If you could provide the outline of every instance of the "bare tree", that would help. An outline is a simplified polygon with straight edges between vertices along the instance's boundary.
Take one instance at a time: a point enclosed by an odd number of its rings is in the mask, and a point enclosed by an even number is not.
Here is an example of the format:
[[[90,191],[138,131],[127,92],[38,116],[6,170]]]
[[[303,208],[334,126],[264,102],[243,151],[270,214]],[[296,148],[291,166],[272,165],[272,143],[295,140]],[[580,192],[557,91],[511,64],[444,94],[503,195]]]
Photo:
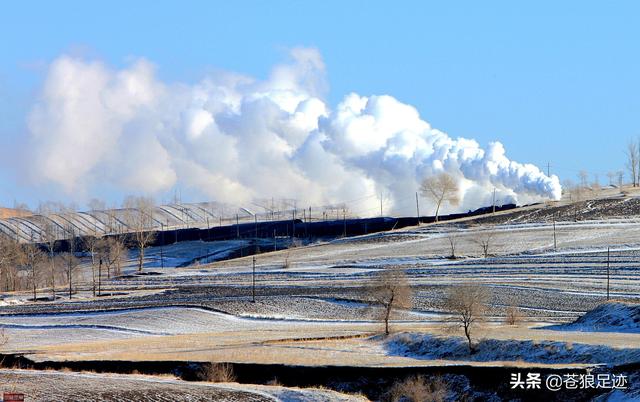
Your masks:
[[[116,237],[109,237],[104,240],[99,251],[99,255],[106,267],[107,271],[107,278],[110,279],[112,271],[116,275],[121,275],[121,270],[122,262],[126,254],[126,249],[120,239]]]
[[[393,310],[401,308],[410,308],[412,304],[411,301],[411,288],[404,272],[398,268],[392,268],[388,269],[384,269],[378,272],[369,285],[367,290],[370,298],[377,304],[383,307],[383,311],[381,315],[381,319],[384,323],[385,329],[385,334],[389,335],[389,321]]]
[[[580,186],[584,189],[586,189],[588,186],[588,172],[584,170],[580,170],[579,174],[578,174],[580,181]]]
[[[447,239],[449,243],[450,249],[450,254],[449,258],[452,259],[456,259],[456,248],[458,240],[458,232],[456,228],[455,230],[450,231],[447,235]]]
[[[41,270],[45,261],[45,256],[39,248],[35,244],[31,243],[23,246],[22,260],[24,268],[28,269],[29,281],[33,294],[33,302],[37,301],[37,289],[43,274]]]
[[[99,255],[99,250],[101,249],[103,241],[103,232],[98,228],[96,220],[93,227],[90,228],[87,235],[83,237],[84,244],[91,257],[92,279],[92,293],[95,298],[96,294],[97,284],[99,280],[98,276],[99,274],[99,269],[102,265],[102,261]],[[94,198],[93,202],[98,202]]]
[[[58,283],[63,284],[66,282],[66,261],[63,255],[59,254],[55,254],[53,258],[49,260],[47,264],[48,268],[47,277],[47,284],[52,290],[52,295],[54,301],[56,297],[56,292],[55,290]]]
[[[104,201],[100,199],[96,198],[94,198],[89,201],[87,205],[92,212],[101,211],[102,211],[106,209],[106,205]]]
[[[133,239],[138,250],[138,271],[141,272],[143,267],[146,246],[147,247],[154,242],[156,235],[153,216],[154,203],[151,199],[143,197],[129,197],[125,200],[126,222],[133,236]]]
[[[509,305],[506,310],[506,314],[504,323],[507,325],[515,325],[519,324],[522,320],[523,318],[522,313],[518,307],[514,305]]]
[[[482,320],[486,310],[489,297],[489,292],[483,286],[476,284],[464,284],[451,287],[445,300],[447,310],[454,314],[452,320],[455,328],[463,328],[465,336],[467,340],[470,353],[475,353],[475,347],[473,344],[473,337],[474,331],[480,321]]]
[[[456,181],[450,174],[442,172],[434,176],[427,177],[422,183],[420,189],[421,194],[431,200],[436,204],[435,216],[435,220],[437,223],[440,209],[443,202],[445,202],[451,205],[457,205],[459,201],[458,193],[459,189]]]
[[[79,259],[75,256],[73,252],[64,252],[62,256],[64,263],[67,285],[68,283],[68,296],[70,300],[72,298],[73,290],[73,283],[76,270],[79,265]]]
[[[42,231],[41,238],[47,249],[48,259],[48,281],[51,288],[52,296],[52,300],[56,300],[56,273],[57,269],[55,259],[55,251],[58,233],[58,226],[54,223],[50,217],[43,217],[42,222]]]
[[[126,249],[121,240],[117,237],[103,237],[97,245],[96,254],[97,252],[96,259],[98,261],[97,280],[97,293],[99,297],[102,293],[103,267],[106,268],[107,279],[110,279],[112,271],[116,275],[120,275],[122,262],[126,254]]]
[[[119,216],[119,212],[123,212],[115,206],[109,208],[102,211],[105,216],[104,220],[105,228],[105,232],[112,234],[122,234],[125,232],[123,218],[122,216]]]
[[[614,181],[616,177],[616,173],[612,171],[608,171],[610,172],[607,172],[608,181],[608,185],[611,187],[615,186],[614,185]]]
[[[638,145],[636,142],[630,140],[627,144],[625,154],[627,158],[626,167],[632,180],[632,186],[637,188],[638,182],[638,169],[640,161],[640,155]]]
[[[0,235],[0,291],[12,291],[16,290],[16,284],[18,275],[16,267],[18,264],[18,259],[20,258],[21,250],[20,245],[8,236]]]
[[[620,190],[622,190],[623,184],[624,173],[623,171],[619,171],[617,172],[618,182],[618,186]]]
[[[73,288],[73,284],[74,274],[79,264],[79,260],[75,257],[76,245],[76,232],[74,226],[68,225],[66,229],[69,236],[68,243],[68,252],[62,254],[63,259],[66,273],[66,278],[68,285],[68,294],[70,300],[72,298]]]
[[[493,242],[496,233],[491,230],[483,230],[475,236],[473,241],[481,248],[484,258],[488,258],[489,254],[489,250]]]

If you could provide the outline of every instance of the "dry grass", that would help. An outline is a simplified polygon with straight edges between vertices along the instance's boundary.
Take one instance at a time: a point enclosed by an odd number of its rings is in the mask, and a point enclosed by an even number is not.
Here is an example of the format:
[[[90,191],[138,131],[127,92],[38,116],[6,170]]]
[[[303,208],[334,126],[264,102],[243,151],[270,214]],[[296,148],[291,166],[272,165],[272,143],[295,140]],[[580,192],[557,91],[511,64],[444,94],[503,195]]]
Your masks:
[[[405,402],[443,402],[447,395],[447,389],[443,380],[439,377],[429,382],[424,376],[411,376],[400,382],[395,383],[388,393],[385,399],[391,402],[397,402],[401,401]]]
[[[272,386],[282,386],[282,383],[277,379],[279,378],[275,377],[273,379],[266,383],[268,384],[265,385]]]
[[[236,377],[232,365],[227,363],[219,363],[213,362],[208,365],[204,366],[201,370],[199,374],[199,378],[204,381],[213,382],[217,383],[222,382],[226,383],[229,382],[236,382]]]
[[[221,362],[274,364],[375,366],[438,365],[450,363],[446,361],[417,360],[409,357],[390,355],[380,352],[378,341],[359,337],[375,328],[373,324],[368,327],[361,324],[346,324],[338,328],[320,323],[316,325],[297,328],[294,323],[286,329],[247,332],[241,331],[226,331],[166,336],[153,336],[101,341],[80,342],[72,344],[52,344],[48,346],[32,347],[30,355],[38,360],[106,360],[141,361],[163,360],[202,361],[203,355]],[[537,329],[527,326],[486,325],[481,328],[485,339],[507,339],[541,341],[545,340],[622,347],[640,347],[640,334],[626,333],[585,333]],[[442,328],[411,323],[397,323],[398,330],[427,333],[440,336],[447,336],[446,330]],[[489,362],[471,362],[476,366],[496,364]],[[539,367],[544,365],[527,363],[522,365]]]

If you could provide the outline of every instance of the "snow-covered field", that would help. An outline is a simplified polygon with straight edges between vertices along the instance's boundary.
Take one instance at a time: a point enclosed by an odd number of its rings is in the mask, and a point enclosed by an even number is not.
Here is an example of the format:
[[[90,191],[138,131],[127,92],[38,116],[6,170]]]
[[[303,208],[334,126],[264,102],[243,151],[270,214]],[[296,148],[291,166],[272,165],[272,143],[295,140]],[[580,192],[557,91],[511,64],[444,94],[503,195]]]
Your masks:
[[[28,400],[67,401],[129,401],[133,402],[162,401],[204,401],[253,402],[274,401],[291,402],[296,401],[325,402],[338,401],[343,402],[354,401],[365,401],[365,398],[341,394],[330,390],[289,388],[278,386],[253,386],[230,383],[219,384],[186,382],[168,377],[87,373],[76,373],[52,371],[0,370],[0,390],[26,393]]]
[[[27,294],[4,295],[0,307],[0,323],[10,338],[5,350],[25,353],[37,360],[90,360],[95,359],[221,361],[315,365],[414,366],[469,364],[556,365],[579,365],[635,363],[640,361],[640,308],[634,305],[640,297],[640,219],[606,215],[606,207],[618,212],[626,205],[637,205],[638,201],[606,200],[605,204],[580,204],[582,221],[570,220],[571,206],[533,208],[512,213],[337,240],[256,255],[255,303],[252,299],[253,256],[207,264],[194,262],[245,247],[244,241],[212,243],[188,242],[162,248],[163,264],[158,264],[159,249],[149,250],[145,269],[155,275],[134,275],[135,254],[124,272],[128,275],[106,281],[102,291],[111,296],[93,297],[87,286],[70,301],[61,298],[55,302],[29,303]],[[451,314],[443,300],[451,286],[471,282],[480,284],[490,291],[489,307],[482,330],[478,331],[479,353],[469,356],[459,333],[443,331]],[[398,335],[380,340],[380,307],[373,305],[365,286],[377,272],[394,267],[405,270],[413,289],[411,309],[393,312],[391,326]],[[514,306],[524,318],[518,326],[503,325],[505,312]],[[491,235],[488,257],[484,257],[478,240]],[[617,301],[598,308],[607,297],[607,266],[609,270],[609,295]],[[589,220],[589,207],[599,219]],[[453,241],[456,258],[449,258]],[[567,218],[554,223],[548,217]]]

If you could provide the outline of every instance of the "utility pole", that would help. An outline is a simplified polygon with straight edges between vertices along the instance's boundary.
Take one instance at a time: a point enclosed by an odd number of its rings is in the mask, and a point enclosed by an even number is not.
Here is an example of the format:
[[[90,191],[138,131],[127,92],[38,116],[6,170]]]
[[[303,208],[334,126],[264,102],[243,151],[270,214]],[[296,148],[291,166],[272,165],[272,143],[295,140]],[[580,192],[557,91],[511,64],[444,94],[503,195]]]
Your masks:
[[[255,231],[255,253],[258,253],[259,248],[258,243],[258,230],[257,215],[255,214],[254,213]],[[255,261],[255,256],[254,259]]]
[[[492,210],[493,214],[495,214],[496,202],[496,190],[494,186],[493,193],[493,199],[492,203],[493,207]]]
[[[295,238],[295,208],[292,214],[292,239]]]
[[[420,219],[419,204],[418,192],[415,193],[416,205],[416,209],[418,221],[418,223],[420,223]]]
[[[102,258],[100,258],[99,263],[98,282],[98,296],[101,296],[101,278],[102,266],[103,262]]]
[[[255,303],[255,272],[256,262],[256,258],[254,255],[252,262],[252,302]]]
[[[556,229],[555,218],[553,221],[553,234],[554,246],[554,250],[556,250],[557,246]]]
[[[305,238],[309,237],[308,236],[308,231],[307,220],[306,213],[306,209],[307,208],[303,209],[303,220],[305,233],[304,234]]]
[[[160,247],[161,265],[162,269],[164,269],[164,259],[163,255],[164,241],[164,225],[165,224],[161,223],[161,243]]]
[[[343,209],[343,237],[346,237],[347,226],[346,225],[346,211],[347,210]]]
[[[550,177],[550,162],[547,162],[547,176]]]
[[[607,250],[607,302],[610,298],[610,247],[608,247]]]

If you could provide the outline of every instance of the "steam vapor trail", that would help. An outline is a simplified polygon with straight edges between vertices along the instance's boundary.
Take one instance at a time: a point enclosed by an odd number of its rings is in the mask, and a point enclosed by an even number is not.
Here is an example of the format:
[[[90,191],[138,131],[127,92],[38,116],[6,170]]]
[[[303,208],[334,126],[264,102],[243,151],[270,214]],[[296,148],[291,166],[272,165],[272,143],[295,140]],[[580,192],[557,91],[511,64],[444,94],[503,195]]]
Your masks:
[[[235,73],[224,73],[207,77],[195,84],[161,82],[155,75],[154,65],[141,59],[118,71],[100,62],[62,55],[51,63],[39,97],[29,116],[29,175],[32,183],[54,183],[79,200],[86,199],[100,186],[108,185],[123,194],[133,192],[160,195],[170,193],[177,184],[188,192],[188,198],[242,204],[256,198],[277,197],[296,198],[306,205],[317,205],[359,198],[368,194],[390,194],[387,213],[413,214],[413,205],[400,202],[413,195],[425,177],[444,171],[454,176],[459,183],[461,204],[454,206],[443,206],[443,212],[463,211],[490,204],[495,187],[500,202],[525,203],[547,199],[558,199],[562,193],[558,177],[544,175],[537,167],[508,160],[503,145],[495,141],[483,150],[475,140],[450,137],[421,118],[416,109],[387,95],[375,96],[347,95],[333,110],[323,99],[327,88],[324,63],[318,51],[310,48],[293,48],[287,63],[275,66],[267,80],[261,81]],[[372,197],[363,208],[375,211],[379,201]]]

